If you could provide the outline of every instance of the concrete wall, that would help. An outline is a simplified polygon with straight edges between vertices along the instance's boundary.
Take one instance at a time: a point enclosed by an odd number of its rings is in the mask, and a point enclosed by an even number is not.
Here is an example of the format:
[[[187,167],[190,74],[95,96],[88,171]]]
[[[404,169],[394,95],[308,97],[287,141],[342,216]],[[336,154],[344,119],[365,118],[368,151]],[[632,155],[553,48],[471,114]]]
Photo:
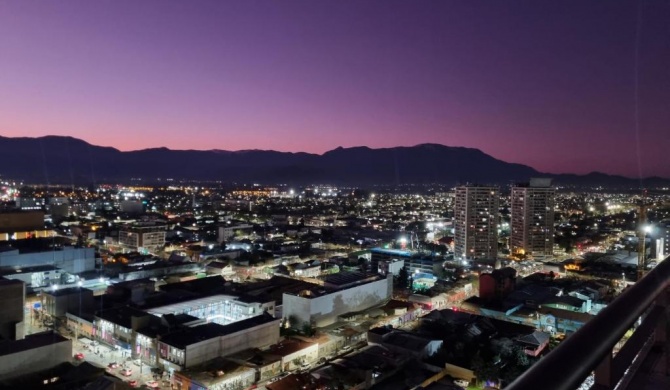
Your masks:
[[[299,350],[291,354],[282,357],[282,366],[284,371],[288,371],[299,368],[301,364],[305,363],[310,364],[314,363],[318,358],[318,344],[314,344],[304,349]]]
[[[0,380],[3,380],[49,369],[64,362],[71,362],[73,358],[72,340],[65,340],[50,345],[0,356]]]
[[[217,357],[230,355],[246,349],[266,347],[279,342],[279,326],[280,320],[276,320],[262,325],[250,328],[231,334],[206,340],[198,343],[187,346],[185,353],[185,368],[189,368],[204,363]]]
[[[336,322],[338,316],[348,313],[361,311],[381,304],[392,297],[392,277],[387,278],[316,297],[302,297],[290,294],[283,294],[283,318],[295,317],[300,323],[313,323],[318,327],[327,326]]]
[[[221,349],[224,357],[248,348],[261,348],[278,343],[280,335],[279,330],[280,319],[262,325],[229,335],[225,336],[221,338]]]

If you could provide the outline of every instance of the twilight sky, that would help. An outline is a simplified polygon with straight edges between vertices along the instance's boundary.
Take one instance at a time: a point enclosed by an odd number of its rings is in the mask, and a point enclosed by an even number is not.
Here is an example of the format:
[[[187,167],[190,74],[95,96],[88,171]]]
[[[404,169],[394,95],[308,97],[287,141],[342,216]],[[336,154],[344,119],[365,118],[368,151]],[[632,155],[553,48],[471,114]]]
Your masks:
[[[645,1],[640,8],[634,1],[533,0],[525,1],[388,1],[312,1],[131,0],[65,1],[4,0],[0,2],[0,136],[70,135],[95,144],[129,150],[163,146],[175,149],[269,149],[320,153],[341,146],[385,147],[429,143],[473,147],[506,161],[528,164],[541,171],[585,173],[595,170],[632,176],[670,175],[670,1]],[[639,127],[635,124],[635,49],[639,50]],[[636,47],[636,19],[641,20]]]

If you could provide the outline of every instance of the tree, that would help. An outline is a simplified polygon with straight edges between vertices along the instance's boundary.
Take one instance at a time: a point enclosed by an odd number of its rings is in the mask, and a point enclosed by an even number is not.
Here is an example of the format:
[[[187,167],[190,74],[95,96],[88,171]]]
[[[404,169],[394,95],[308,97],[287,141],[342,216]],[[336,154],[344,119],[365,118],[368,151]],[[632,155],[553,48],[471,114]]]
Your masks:
[[[302,324],[302,332],[304,335],[309,337],[314,336],[314,335],[316,332],[314,328],[310,323],[306,322]]]
[[[516,345],[511,339],[507,338],[502,338],[498,339],[491,340],[491,346],[494,353],[505,359],[512,357],[516,351],[515,349]]]
[[[492,359],[486,359],[482,357],[481,352],[477,352],[472,359],[470,366],[479,380],[484,381],[493,380],[497,381],[500,375],[500,366],[494,363]]]

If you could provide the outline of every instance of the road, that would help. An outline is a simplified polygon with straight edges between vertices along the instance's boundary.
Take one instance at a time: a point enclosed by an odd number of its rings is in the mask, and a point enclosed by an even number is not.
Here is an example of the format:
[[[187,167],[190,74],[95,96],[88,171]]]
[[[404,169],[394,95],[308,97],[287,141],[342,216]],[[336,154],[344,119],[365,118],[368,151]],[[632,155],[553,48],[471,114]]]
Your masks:
[[[73,363],[75,354],[82,353],[85,361],[99,367],[106,369],[109,374],[116,376],[127,382],[131,380],[137,381],[138,387],[154,380],[151,367],[143,363],[141,368],[138,360],[132,361],[128,358],[123,357],[121,351],[114,350],[106,345],[98,344],[92,347],[92,340],[85,338],[81,338],[78,340],[73,340]],[[51,329],[43,326],[42,322],[27,314],[24,322],[26,335],[42,332]],[[125,376],[121,375],[121,370],[125,367],[131,368],[132,372],[131,376]],[[115,369],[109,369],[108,364],[114,362],[120,366]],[[169,388],[169,381],[162,384],[161,389]],[[68,334],[63,337],[73,339]]]
[[[139,387],[149,382],[154,381],[153,374],[151,371],[151,367],[144,363],[140,364],[139,360],[134,360],[123,356],[122,350],[115,350],[108,346],[98,343],[94,343],[89,339],[83,337],[78,340],[73,340],[73,355],[80,353],[84,353],[84,361],[106,369],[108,373],[126,381],[136,380]],[[132,370],[132,374],[128,376],[121,375],[123,368],[128,368]],[[113,362],[117,363],[119,367],[112,369],[108,368],[108,365]],[[163,384],[160,388],[169,388],[169,384]]]

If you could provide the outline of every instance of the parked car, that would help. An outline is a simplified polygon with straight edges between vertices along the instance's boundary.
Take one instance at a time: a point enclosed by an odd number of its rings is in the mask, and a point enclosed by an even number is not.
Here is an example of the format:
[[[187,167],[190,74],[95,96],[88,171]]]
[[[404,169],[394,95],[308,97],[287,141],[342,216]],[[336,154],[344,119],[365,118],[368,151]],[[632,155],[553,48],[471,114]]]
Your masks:
[[[124,376],[131,376],[133,371],[129,368],[123,368],[120,373]]]
[[[464,388],[465,390],[469,386],[470,382],[466,380],[462,379],[456,379],[455,381],[454,379],[454,384]]]

